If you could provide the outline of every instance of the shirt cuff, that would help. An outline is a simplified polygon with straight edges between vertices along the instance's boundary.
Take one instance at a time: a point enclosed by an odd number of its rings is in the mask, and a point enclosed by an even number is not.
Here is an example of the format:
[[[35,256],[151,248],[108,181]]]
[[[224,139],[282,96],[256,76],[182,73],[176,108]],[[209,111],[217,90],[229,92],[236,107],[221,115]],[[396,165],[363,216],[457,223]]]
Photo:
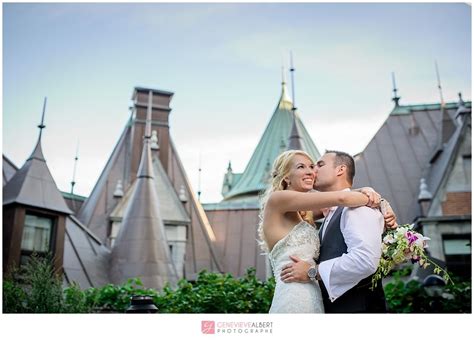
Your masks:
[[[333,302],[338,298],[333,295],[331,288],[330,279],[331,270],[336,260],[340,259],[338,258],[334,258],[321,262],[319,265],[318,269],[321,279],[323,282],[328,293],[330,301]]]

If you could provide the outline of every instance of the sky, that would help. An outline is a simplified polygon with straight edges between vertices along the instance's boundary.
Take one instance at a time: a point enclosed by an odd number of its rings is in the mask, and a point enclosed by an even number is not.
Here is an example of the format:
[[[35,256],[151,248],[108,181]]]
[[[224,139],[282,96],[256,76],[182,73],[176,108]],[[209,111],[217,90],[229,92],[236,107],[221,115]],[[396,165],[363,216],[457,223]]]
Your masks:
[[[194,190],[202,189],[201,201],[206,203],[220,201],[222,181],[230,159],[234,172],[243,172],[277,104],[281,90],[281,68],[289,66],[289,50],[293,52],[295,71],[295,99],[301,118],[319,150],[336,149],[355,154],[363,150],[393,109],[391,72],[395,74],[401,105],[440,102],[434,64],[438,62],[444,98],[448,102],[456,101],[461,91],[465,100],[471,100],[471,6],[463,3],[402,3],[394,4],[372,3],[357,4],[289,3],[123,4],[38,4],[3,3],[3,93],[2,152],[20,168],[31,153],[37,140],[44,98],[48,98],[42,142],[46,161],[60,190],[70,192],[76,149],[79,145],[75,193],[85,196],[89,195],[130,116],[131,96],[135,85],[174,92],[171,103],[170,132]],[[199,178],[199,164],[203,170]]]

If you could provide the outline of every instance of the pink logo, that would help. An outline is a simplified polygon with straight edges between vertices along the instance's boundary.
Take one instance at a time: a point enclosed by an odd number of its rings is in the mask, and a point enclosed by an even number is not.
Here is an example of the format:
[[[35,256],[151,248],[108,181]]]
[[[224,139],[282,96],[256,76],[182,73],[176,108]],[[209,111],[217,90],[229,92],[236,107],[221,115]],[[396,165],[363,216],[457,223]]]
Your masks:
[[[202,321],[201,324],[201,330],[203,334],[215,334],[215,322],[213,321]]]

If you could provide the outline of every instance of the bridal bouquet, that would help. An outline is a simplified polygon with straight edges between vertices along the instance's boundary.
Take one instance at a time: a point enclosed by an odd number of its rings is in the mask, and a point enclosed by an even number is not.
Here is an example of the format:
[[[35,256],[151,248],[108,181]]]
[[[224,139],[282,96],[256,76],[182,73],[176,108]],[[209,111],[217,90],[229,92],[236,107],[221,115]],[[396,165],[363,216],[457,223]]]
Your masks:
[[[389,229],[384,233],[382,241],[382,255],[377,270],[372,278],[372,291],[377,285],[377,281],[382,278],[388,275],[391,270],[396,266],[404,263],[410,261],[414,264],[418,263],[421,267],[426,268],[431,264],[435,265],[434,272],[437,274],[443,273],[443,277],[446,282],[453,282],[446,271],[426,256],[425,249],[427,245],[426,241],[430,239],[415,231],[413,224],[405,224],[393,229]]]

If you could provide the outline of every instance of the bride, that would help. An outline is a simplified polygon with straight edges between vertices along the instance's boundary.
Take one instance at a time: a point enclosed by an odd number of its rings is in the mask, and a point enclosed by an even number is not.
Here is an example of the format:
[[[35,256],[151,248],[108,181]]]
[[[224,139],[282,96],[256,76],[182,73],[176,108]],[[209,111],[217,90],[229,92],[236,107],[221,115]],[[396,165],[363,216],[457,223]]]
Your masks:
[[[290,255],[297,256],[301,259],[314,265],[314,261],[319,255],[319,241],[318,234],[314,226],[314,217],[321,218],[323,208],[338,206],[354,207],[363,206],[378,207],[380,202],[380,196],[369,188],[364,188],[354,191],[316,192],[312,192],[315,176],[313,159],[305,152],[298,150],[289,150],[279,155],[276,159],[273,166],[271,183],[262,198],[261,202],[260,223],[258,229],[261,247],[268,255],[276,281],[276,285],[270,313],[324,313],[324,308],[321,292],[317,282],[303,283],[294,282],[286,283],[281,280],[279,275],[284,265],[290,261]]]

